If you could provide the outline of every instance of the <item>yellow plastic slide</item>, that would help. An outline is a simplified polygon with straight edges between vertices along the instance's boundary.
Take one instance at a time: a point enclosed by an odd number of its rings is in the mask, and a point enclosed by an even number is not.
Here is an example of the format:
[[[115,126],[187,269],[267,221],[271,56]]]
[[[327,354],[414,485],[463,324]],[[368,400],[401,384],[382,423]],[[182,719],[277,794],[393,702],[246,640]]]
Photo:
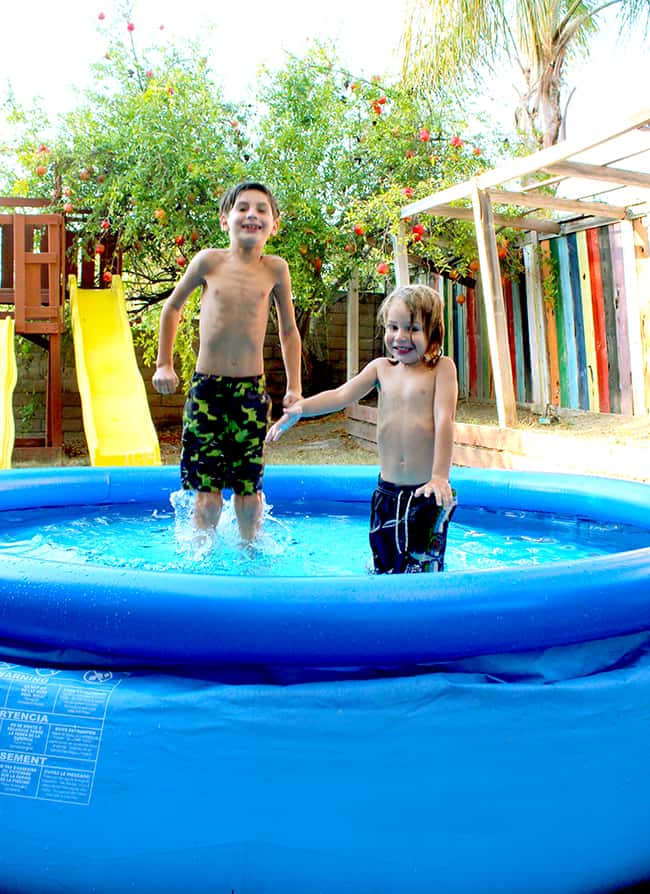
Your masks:
[[[15,426],[13,410],[13,393],[17,379],[17,368],[14,345],[14,320],[10,317],[0,318],[0,469],[10,469],[15,436]]]
[[[110,289],[78,289],[75,277],[70,277],[69,283],[76,372],[82,407],[83,422],[91,466],[123,466],[156,465],[161,463],[158,439],[151,417],[144,383],[138,367],[127,315],[123,287],[120,277],[114,275]]]

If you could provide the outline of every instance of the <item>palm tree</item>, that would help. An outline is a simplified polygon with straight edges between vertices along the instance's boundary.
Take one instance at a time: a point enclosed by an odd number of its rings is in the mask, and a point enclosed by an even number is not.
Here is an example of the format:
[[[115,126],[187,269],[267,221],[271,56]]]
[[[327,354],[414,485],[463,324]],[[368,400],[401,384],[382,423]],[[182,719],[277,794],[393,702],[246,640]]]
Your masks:
[[[403,40],[404,77],[412,83],[427,88],[440,83],[458,80],[458,73],[477,75],[486,68],[491,71],[505,59],[516,64],[521,72],[524,86],[520,93],[514,120],[518,128],[534,138],[540,147],[552,145],[562,138],[566,106],[561,103],[567,61],[581,53],[588,54],[588,39],[598,28],[598,16],[606,7],[619,6],[621,26],[630,26],[645,18],[643,26],[647,31],[650,20],[650,0],[530,0],[410,0]]]

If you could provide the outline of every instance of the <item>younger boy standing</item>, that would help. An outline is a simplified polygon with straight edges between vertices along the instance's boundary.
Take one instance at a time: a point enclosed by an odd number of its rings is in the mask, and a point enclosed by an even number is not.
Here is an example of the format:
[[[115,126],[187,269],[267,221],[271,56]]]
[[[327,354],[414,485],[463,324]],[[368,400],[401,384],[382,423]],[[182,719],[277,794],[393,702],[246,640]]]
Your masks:
[[[443,572],[448,525],[456,506],[456,497],[449,480],[458,389],[455,364],[442,351],[444,332],[443,305],[438,293],[426,285],[405,285],[397,288],[384,299],[377,314],[385,330],[384,341],[388,356],[373,359],[361,372],[339,387],[295,402],[269,430],[267,441],[275,441],[301,418],[336,412],[361,399],[373,389],[378,391],[377,439],[380,465],[379,481],[372,498],[369,539],[376,573]]]
[[[288,265],[280,256],[262,254],[267,241],[279,228],[278,204],[268,188],[257,182],[243,182],[225,192],[220,204],[220,227],[229,234],[230,243],[228,249],[203,249],[191,260],[184,275],[162,307],[160,323],[159,346],[153,385],[160,394],[172,394],[179,383],[173,364],[173,348],[183,306],[197,287],[202,288],[199,324],[199,354],[184,410],[181,461],[182,488],[195,491],[194,524],[202,530],[216,529],[223,505],[222,492],[225,487],[233,488],[236,515],[242,539],[251,540],[258,533],[262,512],[263,449],[271,400],[265,390],[263,351],[271,300],[275,302],[287,387],[282,406],[289,407],[301,397],[301,341],[295,318]]]

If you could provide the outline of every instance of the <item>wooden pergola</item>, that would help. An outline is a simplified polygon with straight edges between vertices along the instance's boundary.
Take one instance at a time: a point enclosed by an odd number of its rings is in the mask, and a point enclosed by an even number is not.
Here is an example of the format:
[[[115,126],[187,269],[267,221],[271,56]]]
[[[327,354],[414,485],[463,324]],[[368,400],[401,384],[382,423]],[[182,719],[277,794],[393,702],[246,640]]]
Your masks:
[[[642,220],[650,210],[650,109],[646,108],[616,125],[595,130],[584,138],[563,142],[508,163],[407,205],[401,209],[399,234],[395,242],[395,276],[398,284],[409,283],[409,264],[405,219],[424,214],[449,219],[474,220],[499,425],[502,429],[517,423],[517,415],[496,236],[496,227],[508,227],[528,232],[533,239],[540,235],[559,235],[616,221],[626,221],[639,269],[643,260],[646,287],[648,278],[648,231]],[[650,312],[650,286],[642,297],[646,311]]]

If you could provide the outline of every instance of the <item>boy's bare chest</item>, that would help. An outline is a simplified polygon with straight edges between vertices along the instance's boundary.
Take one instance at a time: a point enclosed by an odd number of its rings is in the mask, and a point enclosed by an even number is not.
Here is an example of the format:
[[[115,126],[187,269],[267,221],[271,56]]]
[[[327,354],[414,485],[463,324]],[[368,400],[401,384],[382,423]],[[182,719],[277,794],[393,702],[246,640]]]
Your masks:
[[[202,298],[202,311],[214,319],[225,321],[236,319],[243,320],[247,318],[252,320],[266,318],[269,308],[270,297],[273,287],[273,280],[268,276],[260,275],[253,277],[227,273],[217,278],[208,279]]]
[[[274,286],[274,281],[271,271],[262,261],[254,265],[246,265],[225,262],[217,266],[212,274],[206,277],[204,296],[217,305],[224,303],[239,302],[252,306],[258,306],[267,302]]]
[[[205,292],[202,299],[202,312],[206,312],[212,316],[220,318],[233,318],[267,316],[269,308],[270,290],[250,289],[244,291],[234,292],[229,290],[217,289]]]
[[[416,412],[432,407],[435,377],[433,371],[427,369],[415,371],[401,368],[397,367],[389,367],[381,378],[380,387],[380,401],[384,411]]]

